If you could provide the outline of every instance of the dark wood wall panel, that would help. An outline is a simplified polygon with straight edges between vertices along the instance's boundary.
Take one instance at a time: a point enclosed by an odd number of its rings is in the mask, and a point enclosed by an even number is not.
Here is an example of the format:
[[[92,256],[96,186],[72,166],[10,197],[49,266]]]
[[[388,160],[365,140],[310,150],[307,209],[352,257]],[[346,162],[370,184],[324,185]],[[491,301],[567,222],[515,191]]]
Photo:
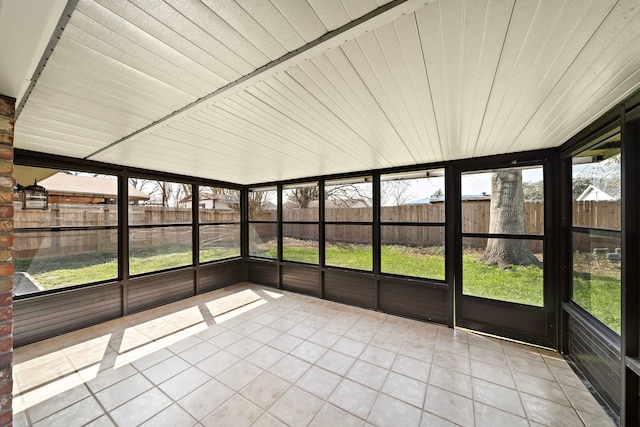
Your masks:
[[[17,347],[113,319],[122,316],[122,295],[121,288],[117,283],[108,284],[72,290],[26,299],[14,301],[14,345]]]
[[[194,295],[194,273],[192,268],[150,275],[129,280],[128,309],[128,313],[133,313],[186,298]]]
[[[591,330],[587,328],[578,320],[569,315],[569,352],[568,357],[576,366],[582,375],[586,378],[605,401],[616,414],[620,414],[621,394],[621,362],[619,350],[613,348]]]
[[[277,266],[276,262],[251,260],[248,263],[248,281],[258,284],[267,286],[278,287],[279,283]]]
[[[324,294],[326,299],[344,303],[351,304],[367,308],[375,308],[375,291],[373,275],[371,274],[353,272],[338,270],[328,270],[324,272]]]
[[[447,323],[447,288],[444,286],[436,286],[411,282],[405,280],[381,279],[379,282],[379,309],[385,312],[425,320],[441,323]]]
[[[240,260],[226,262],[206,265],[201,266],[199,272],[199,284],[198,289],[200,293],[214,290],[243,281],[243,262]]]
[[[283,289],[291,291],[319,297],[321,296],[320,275],[318,267],[296,265],[290,264],[292,265],[281,265],[282,285]]]

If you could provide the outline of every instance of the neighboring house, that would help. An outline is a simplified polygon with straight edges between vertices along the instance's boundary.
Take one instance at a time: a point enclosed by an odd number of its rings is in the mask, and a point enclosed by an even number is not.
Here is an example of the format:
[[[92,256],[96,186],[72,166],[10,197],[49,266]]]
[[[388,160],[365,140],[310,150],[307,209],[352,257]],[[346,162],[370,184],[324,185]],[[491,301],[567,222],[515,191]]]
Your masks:
[[[325,200],[325,209],[342,208],[366,208],[371,207],[366,200],[362,199],[338,199],[334,200]],[[298,202],[289,202],[285,203],[284,208],[287,209],[300,209]],[[313,200],[308,204],[308,209],[319,209],[319,200]]]
[[[199,209],[226,211],[231,211],[235,210],[231,206],[240,204],[238,200],[224,195],[216,196],[205,194],[201,194],[199,198]],[[190,207],[192,198],[190,194],[178,202],[178,207]]]
[[[616,199],[602,190],[590,184],[577,198],[576,201],[615,201]]]
[[[413,201],[406,203],[407,205],[422,204],[438,203],[446,201],[444,196],[430,196],[424,198]],[[491,200],[491,196],[484,193],[479,195],[463,195],[462,198],[465,201],[476,201]]]
[[[334,200],[325,200],[325,209],[338,208],[368,208],[372,206],[365,200],[363,199],[336,199]],[[320,202],[316,201],[312,201],[309,206],[309,208],[318,208]]]
[[[117,179],[109,178],[67,174],[63,172],[59,172],[49,177],[41,180],[38,184],[43,187],[48,191],[50,204],[112,204],[116,203],[118,191]],[[130,203],[137,204],[140,202],[150,200],[148,195],[130,186],[128,188],[128,195]]]

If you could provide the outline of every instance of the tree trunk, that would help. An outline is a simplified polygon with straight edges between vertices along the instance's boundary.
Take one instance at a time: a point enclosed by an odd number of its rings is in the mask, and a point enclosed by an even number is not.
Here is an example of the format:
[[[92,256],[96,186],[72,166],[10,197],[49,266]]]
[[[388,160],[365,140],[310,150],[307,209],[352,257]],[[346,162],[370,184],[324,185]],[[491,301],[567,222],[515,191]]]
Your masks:
[[[521,170],[509,169],[492,173],[491,187],[490,222],[489,233],[496,234],[525,234],[525,220],[524,199]],[[526,240],[518,239],[506,239],[490,238],[483,255],[480,259],[487,265],[496,265],[507,270],[512,265],[540,265],[540,261],[535,256]]]

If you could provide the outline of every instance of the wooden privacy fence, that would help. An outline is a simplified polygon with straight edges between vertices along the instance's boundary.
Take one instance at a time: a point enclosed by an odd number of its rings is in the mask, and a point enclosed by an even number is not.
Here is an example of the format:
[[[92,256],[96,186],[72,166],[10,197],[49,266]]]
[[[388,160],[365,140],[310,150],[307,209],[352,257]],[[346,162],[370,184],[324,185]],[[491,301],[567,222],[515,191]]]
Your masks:
[[[117,207],[113,205],[63,205],[54,204],[48,211],[15,209],[14,224],[16,230],[13,249],[13,255],[15,260],[61,256],[74,256],[96,253],[117,253],[117,229],[86,229],[66,230],[62,227],[108,227],[117,225]],[[129,207],[129,225],[145,225],[176,224],[176,227],[150,228],[131,228],[130,233],[130,247],[131,251],[170,246],[179,246],[191,249],[192,238],[191,227],[179,225],[192,223],[191,209],[179,208],[168,208],[141,205]],[[217,226],[202,226],[202,237],[207,247],[225,247],[225,245],[238,245],[231,241],[235,235],[239,236],[239,224],[226,224]],[[200,212],[200,222],[228,222],[239,221],[239,213],[207,210]]]
[[[53,233],[49,228],[70,227],[117,226],[117,210],[115,205],[53,205],[46,211],[15,209],[14,223],[16,230],[14,245],[14,258],[18,260],[51,256],[78,255],[99,252],[115,252],[117,248],[117,230],[67,230]],[[381,243],[391,245],[444,246],[444,203],[381,207],[381,220],[388,223],[399,222],[412,222],[441,223],[442,226],[383,225]],[[581,227],[620,230],[620,202],[585,201],[573,203],[574,225]],[[189,247],[191,240],[191,227],[171,227],[167,229],[131,229],[131,249],[142,249],[146,247],[173,245]],[[141,205],[130,207],[129,220],[131,225],[187,224],[191,222],[191,210],[184,208],[168,208]],[[318,209],[285,209],[283,213],[283,232],[285,237],[306,240],[318,240]],[[490,200],[462,201],[463,231],[473,233],[485,233],[489,232]],[[367,225],[347,224],[326,224],[325,237],[328,242],[370,244],[372,239],[371,227]],[[334,208],[325,210],[326,222],[372,222],[372,210],[368,208]],[[239,234],[239,225],[204,226],[202,239],[212,246],[224,246],[225,241],[236,241]],[[525,205],[525,225],[527,234],[542,234],[544,230],[544,203],[528,201]],[[620,240],[577,233],[573,237],[574,250],[589,251],[596,247],[608,247],[613,252]],[[253,243],[262,243],[275,239],[276,227],[272,224],[253,223],[250,227],[250,235]],[[200,210],[200,222],[240,222],[238,213],[226,211]],[[272,209],[252,219],[266,221],[276,221],[276,212]],[[464,245],[483,249],[487,239],[466,239]],[[532,243],[534,250],[541,250],[541,242],[536,241]],[[291,224],[286,222],[310,222],[307,224]],[[19,230],[25,228],[33,229],[28,231]]]

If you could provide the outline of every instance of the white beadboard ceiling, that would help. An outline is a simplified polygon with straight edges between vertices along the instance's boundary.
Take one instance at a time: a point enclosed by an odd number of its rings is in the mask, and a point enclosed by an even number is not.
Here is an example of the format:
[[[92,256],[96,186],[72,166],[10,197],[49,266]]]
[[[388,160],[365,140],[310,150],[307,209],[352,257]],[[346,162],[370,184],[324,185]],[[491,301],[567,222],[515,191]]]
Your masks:
[[[391,1],[378,0],[78,0],[16,122],[15,147],[23,149],[246,184],[557,147],[617,103],[640,88],[640,3],[636,0],[456,0]],[[22,0],[1,0],[0,22],[5,19]],[[5,58],[6,45],[1,44],[0,57]],[[42,53],[27,45],[37,59]],[[32,75],[10,77],[28,81]],[[0,83],[8,71],[0,68]]]

